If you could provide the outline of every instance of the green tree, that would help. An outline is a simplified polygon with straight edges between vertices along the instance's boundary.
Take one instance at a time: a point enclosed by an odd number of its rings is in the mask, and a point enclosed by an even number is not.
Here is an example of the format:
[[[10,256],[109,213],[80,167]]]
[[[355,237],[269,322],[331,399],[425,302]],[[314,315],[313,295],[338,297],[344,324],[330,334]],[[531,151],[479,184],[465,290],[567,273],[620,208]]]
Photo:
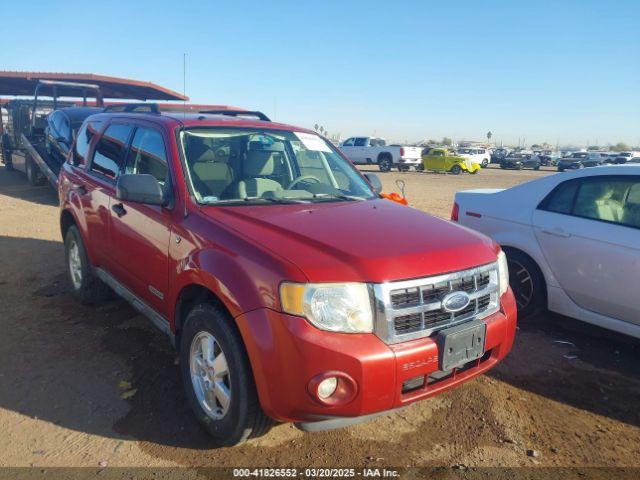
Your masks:
[[[612,151],[621,151],[630,150],[630,148],[626,143],[622,142],[619,142],[609,148]]]
[[[429,141],[428,139],[428,144],[436,144],[439,142],[435,141],[437,140],[431,139]]]
[[[442,141],[442,145],[449,146],[453,145],[451,144],[453,143],[451,138],[447,137],[443,137]]]
[[[591,145],[593,146],[588,146],[587,149],[589,151],[596,151],[600,150],[600,147],[596,145]]]
[[[486,135],[488,141],[489,143],[493,135],[491,131],[488,131]]]

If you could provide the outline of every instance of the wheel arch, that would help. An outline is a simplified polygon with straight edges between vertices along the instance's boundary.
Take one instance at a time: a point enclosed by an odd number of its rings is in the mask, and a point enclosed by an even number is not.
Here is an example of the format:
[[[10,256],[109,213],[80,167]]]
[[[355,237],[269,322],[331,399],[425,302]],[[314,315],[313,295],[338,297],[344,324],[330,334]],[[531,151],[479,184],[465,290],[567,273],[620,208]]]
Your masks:
[[[526,251],[518,247],[508,245],[500,243],[501,247],[507,256],[509,256],[509,252],[516,252],[528,258],[537,269],[540,276],[544,285],[544,290],[543,288],[544,295],[544,299],[545,307],[548,307],[549,289],[549,283],[546,275],[544,270],[536,259]]]
[[[389,152],[380,152],[377,157],[377,162],[379,163],[385,158],[389,158],[393,163],[393,157],[391,153]]]
[[[208,303],[216,305],[228,314],[229,318],[233,320],[233,316],[229,309],[218,295],[209,288],[201,284],[196,283],[193,283],[183,286],[177,297],[174,310],[174,332],[176,340],[175,344],[178,351],[180,347],[180,336],[186,317],[194,306],[201,303]],[[235,319],[233,322],[235,326]]]
[[[73,214],[67,209],[63,209],[60,215],[60,229],[63,241],[65,237],[67,232],[71,226],[78,226],[77,222]]]

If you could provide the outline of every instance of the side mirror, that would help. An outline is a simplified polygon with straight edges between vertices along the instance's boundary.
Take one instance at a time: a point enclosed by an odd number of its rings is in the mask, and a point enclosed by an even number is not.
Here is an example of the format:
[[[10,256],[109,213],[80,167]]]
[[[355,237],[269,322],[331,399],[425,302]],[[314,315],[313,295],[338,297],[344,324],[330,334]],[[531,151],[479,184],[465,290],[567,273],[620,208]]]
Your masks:
[[[371,173],[367,173],[363,175],[365,176],[373,190],[376,194],[380,194],[382,191],[382,186],[381,182],[379,178],[376,174]]]
[[[164,205],[164,199],[162,189],[156,178],[149,174],[121,174],[118,178],[116,185],[116,198],[120,200],[153,205]]]

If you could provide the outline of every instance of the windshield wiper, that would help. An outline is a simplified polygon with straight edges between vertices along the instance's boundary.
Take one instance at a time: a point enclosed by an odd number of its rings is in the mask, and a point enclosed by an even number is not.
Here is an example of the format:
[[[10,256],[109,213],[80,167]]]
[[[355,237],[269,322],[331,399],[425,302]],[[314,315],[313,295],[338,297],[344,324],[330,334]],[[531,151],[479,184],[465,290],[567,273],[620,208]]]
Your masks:
[[[311,202],[299,198],[289,197],[245,197],[243,200],[247,202],[252,201],[260,200],[269,202],[274,203],[284,204],[289,203],[302,203],[306,204]]]
[[[314,193],[313,198],[334,198],[343,200],[354,201],[363,201],[367,199],[360,197],[351,195],[343,194],[326,194],[322,193],[324,194],[315,194]]]

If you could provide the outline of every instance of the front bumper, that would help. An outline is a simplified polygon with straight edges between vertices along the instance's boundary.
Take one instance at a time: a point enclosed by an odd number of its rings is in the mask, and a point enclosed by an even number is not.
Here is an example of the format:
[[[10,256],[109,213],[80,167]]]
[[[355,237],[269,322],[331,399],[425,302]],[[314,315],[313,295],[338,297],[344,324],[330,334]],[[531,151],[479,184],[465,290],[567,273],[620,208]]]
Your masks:
[[[321,331],[309,324],[305,319],[266,309],[255,310],[239,316],[236,320],[248,352],[261,405],[267,415],[279,421],[298,422],[315,422],[356,417],[370,418],[378,413],[404,407],[414,402],[439,394],[489,370],[505,357],[512,347],[516,326],[516,307],[512,292],[502,295],[500,311],[482,320],[487,325],[484,356],[445,376],[438,372],[438,347],[433,336],[391,345],[387,345],[374,334],[344,334]],[[331,405],[322,404],[309,393],[309,382],[325,372],[343,372],[356,383],[355,395],[347,403]],[[403,382],[421,377],[426,378],[422,387],[403,393]]]

